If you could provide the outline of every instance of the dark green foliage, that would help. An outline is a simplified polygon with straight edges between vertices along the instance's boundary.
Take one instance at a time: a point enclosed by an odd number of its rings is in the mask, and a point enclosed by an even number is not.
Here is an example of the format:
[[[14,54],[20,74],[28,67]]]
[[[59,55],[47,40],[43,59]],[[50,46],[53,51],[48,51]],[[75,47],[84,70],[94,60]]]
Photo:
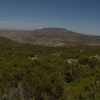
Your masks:
[[[91,47],[81,46],[66,48],[68,47],[49,47],[41,46],[33,45],[35,46],[27,45],[23,44],[22,46],[21,44],[16,46],[15,45],[7,47],[4,46],[0,47],[0,99],[4,100],[8,98],[7,100],[54,100],[100,100],[100,59],[95,57],[95,55],[100,55],[100,47]],[[68,59],[78,59],[78,63],[68,63]],[[12,93],[11,95],[11,91],[13,91]]]

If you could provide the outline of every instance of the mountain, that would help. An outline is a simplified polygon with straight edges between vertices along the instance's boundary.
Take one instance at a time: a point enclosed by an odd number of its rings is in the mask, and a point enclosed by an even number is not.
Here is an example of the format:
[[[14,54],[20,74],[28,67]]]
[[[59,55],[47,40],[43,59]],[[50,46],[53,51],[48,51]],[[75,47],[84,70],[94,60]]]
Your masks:
[[[1,30],[0,32],[0,36],[5,37],[12,40],[16,41],[20,43],[25,43],[34,44],[54,46],[62,46],[71,45],[80,44],[95,45],[100,45],[100,37],[98,36],[94,36],[86,35],[78,33],[62,28],[45,28],[41,29],[37,29],[32,31],[26,31],[10,30]]]

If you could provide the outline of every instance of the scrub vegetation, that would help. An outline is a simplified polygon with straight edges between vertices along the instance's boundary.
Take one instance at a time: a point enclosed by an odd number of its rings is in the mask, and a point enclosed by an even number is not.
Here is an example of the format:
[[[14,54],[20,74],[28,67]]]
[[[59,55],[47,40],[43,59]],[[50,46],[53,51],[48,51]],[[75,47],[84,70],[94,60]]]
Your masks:
[[[21,44],[11,43],[11,40],[8,46],[8,42],[4,44],[0,43],[0,100],[100,100],[100,47],[98,46],[96,47],[81,45],[73,47],[53,47],[45,46],[33,45]]]

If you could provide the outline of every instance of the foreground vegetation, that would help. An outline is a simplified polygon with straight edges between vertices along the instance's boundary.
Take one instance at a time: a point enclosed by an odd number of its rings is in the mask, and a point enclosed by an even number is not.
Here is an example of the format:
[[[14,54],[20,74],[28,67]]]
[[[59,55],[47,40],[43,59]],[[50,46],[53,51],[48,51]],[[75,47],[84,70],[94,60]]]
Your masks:
[[[0,46],[0,100],[100,100],[100,59],[99,54],[100,56],[100,47],[77,46],[75,47],[56,47],[34,46],[29,45],[3,46],[4,45]]]

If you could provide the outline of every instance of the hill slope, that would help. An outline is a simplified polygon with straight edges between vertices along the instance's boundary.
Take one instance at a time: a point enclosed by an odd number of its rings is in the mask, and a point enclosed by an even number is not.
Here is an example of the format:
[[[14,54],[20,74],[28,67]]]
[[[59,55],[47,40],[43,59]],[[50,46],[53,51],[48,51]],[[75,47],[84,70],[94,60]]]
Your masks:
[[[8,39],[4,37],[0,37],[0,47],[7,47],[11,46],[9,47],[16,46],[18,45],[18,43],[12,40]]]
[[[0,31],[0,36],[2,36],[15,41],[22,43],[26,43],[37,44],[42,45],[57,46],[70,45],[83,43],[82,44],[96,45],[100,45],[100,37],[98,36],[92,36],[80,34],[63,28],[42,28],[44,29],[39,29],[31,31],[22,31],[8,30],[4,30]]]

